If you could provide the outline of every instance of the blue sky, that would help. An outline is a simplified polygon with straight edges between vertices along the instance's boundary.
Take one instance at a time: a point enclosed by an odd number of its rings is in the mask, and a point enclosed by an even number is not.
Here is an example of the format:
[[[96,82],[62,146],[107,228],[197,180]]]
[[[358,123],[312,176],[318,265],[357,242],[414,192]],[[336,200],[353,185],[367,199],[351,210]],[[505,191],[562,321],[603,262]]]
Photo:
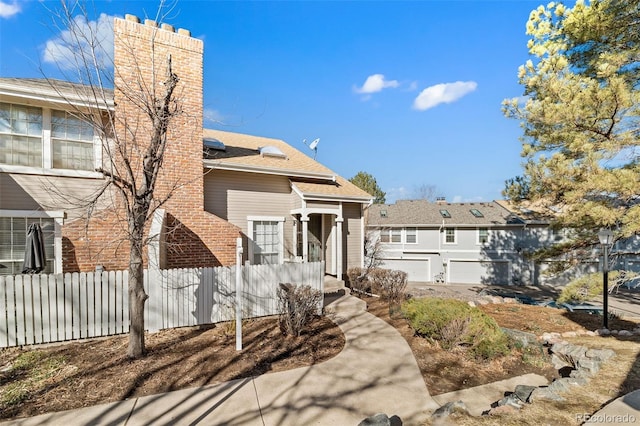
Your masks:
[[[505,179],[521,174],[519,124],[502,116],[501,100],[523,95],[517,80],[517,68],[528,59],[525,28],[529,13],[542,2],[523,0],[491,1],[347,1],[201,1],[177,0],[165,21],[179,28],[186,28],[205,42],[204,95],[207,127],[280,139],[313,156],[303,142],[320,138],[317,160],[348,179],[361,170],[372,174],[387,194],[387,202],[415,197],[418,186],[433,185],[450,201],[487,201],[500,198]],[[55,66],[44,61],[47,42],[55,42],[61,31],[53,25],[49,9],[58,7],[59,1],[22,1],[0,0],[0,77],[42,77],[39,65],[48,76],[55,76]],[[136,15],[142,18],[155,16],[158,2],[136,1],[94,1],[96,12],[112,16]]]

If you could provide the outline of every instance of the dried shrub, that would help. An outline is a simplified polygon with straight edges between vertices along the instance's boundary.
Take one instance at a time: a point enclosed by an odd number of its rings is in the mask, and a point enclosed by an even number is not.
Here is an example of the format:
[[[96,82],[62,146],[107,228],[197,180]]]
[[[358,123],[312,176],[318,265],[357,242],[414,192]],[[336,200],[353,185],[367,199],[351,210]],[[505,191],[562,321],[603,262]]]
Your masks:
[[[321,292],[307,285],[281,284],[277,290],[279,318],[279,325],[281,330],[284,335],[295,336],[300,336],[305,327],[320,311],[323,297]]]
[[[347,275],[349,282],[350,288],[355,291],[361,293],[369,291],[369,283],[365,269],[358,267],[352,267],[347,270]]]

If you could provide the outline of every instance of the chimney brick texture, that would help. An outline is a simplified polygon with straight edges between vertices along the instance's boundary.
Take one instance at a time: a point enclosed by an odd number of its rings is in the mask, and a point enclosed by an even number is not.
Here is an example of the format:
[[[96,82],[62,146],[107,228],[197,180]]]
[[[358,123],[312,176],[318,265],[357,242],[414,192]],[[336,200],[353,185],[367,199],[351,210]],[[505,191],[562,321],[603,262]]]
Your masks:
[[[134,172],[140,182],[142,159],[152,133],[153,123],[145,109],[164,96],[169,63],[179,81],[172,95],[181,113],[171,118],[167,132],[167,142],[161,169],[154,193],[154,200],[167,200],[163,206],[166,212],[165,224],[166,268],[228,265],[235,263],[235,241],[241,234],[239,228],[204,210],[204,186],[202,159],[203,79],[203,42],[189,36],[187,30],[176,33],[170,25],[141,24],[128,15],[127,19],[114,18],[114,61],[115,87],[114,91],[117,143],[127,148],[134,166]],[[77,225],[65,226],[67,232],[63,229],[64,270],[92,270],[98,263],[109,269],[127,269],[129,253],[128,243],[121,238],[115,248],[115,229],[121,229],[123,236],[126,223],[116,224],[124,219],[124,215],[116,205],[113,212],[103,212],[99,220],[102,225],[109,223],[109,227],[99,226],[95,219],[86,227]],[[80,229],[91,231],[82,238]]]

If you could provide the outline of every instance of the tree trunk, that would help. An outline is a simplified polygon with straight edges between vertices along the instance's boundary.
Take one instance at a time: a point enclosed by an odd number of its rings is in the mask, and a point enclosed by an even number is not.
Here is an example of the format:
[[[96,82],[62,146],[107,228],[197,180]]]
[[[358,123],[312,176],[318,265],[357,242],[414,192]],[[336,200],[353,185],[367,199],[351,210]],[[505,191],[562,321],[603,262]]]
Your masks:
[[[142,254],[142,247],[134,242],[142,242],[142,238],[131,240],[131,247],[128,284],[129,286],[129,304],[130,322],[129,341],[127,355],[129,358],[136,359],[143,357],[145,353],[144,328],[144,319],[145,303],[148,297],[144,290],[144,268]]]

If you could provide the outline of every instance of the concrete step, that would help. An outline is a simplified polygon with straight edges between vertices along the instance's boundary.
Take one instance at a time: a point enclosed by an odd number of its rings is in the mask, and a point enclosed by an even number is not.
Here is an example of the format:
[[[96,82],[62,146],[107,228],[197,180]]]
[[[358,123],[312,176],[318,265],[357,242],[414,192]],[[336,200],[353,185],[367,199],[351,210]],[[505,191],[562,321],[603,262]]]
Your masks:
[[[324,293],[332,293],[344,290],[348,291],[350,289],[346,288],[344,280],[339,280],[333,277],[325,277],[324,282]]]

